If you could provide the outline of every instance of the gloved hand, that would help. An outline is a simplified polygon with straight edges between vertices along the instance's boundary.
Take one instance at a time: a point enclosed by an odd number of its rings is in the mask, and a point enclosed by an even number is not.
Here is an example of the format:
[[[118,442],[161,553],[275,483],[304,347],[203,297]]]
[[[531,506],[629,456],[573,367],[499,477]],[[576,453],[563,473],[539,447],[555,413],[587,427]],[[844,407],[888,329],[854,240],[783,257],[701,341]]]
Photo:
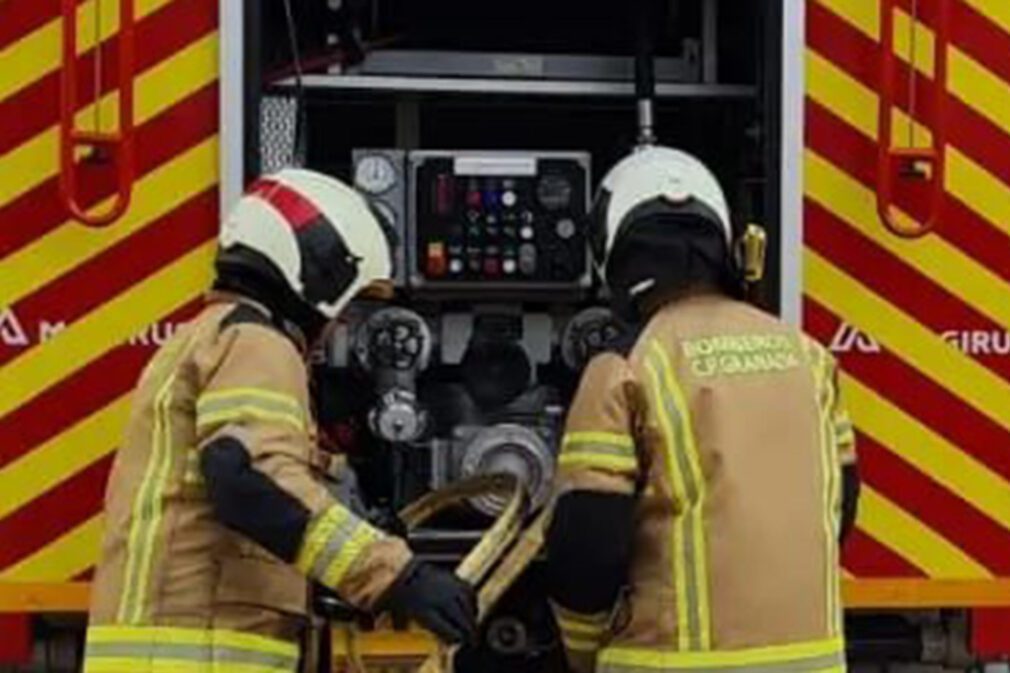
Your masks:
[[[472,587],[452,574],[432,565],[414,560],[408,565],[380,603],[380,609],[393,611],[415,620],[447,644],[456,644],[473,641],[477,635],[477,617],[476,594]]]

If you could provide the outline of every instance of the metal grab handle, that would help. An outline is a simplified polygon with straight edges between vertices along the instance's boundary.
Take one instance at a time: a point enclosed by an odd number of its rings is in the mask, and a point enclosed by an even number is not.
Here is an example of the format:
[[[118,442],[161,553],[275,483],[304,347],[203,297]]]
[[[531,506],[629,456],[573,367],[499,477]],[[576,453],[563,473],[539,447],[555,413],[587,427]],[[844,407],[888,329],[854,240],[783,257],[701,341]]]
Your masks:
[[[78,109],[77,54],[77,0],[62,0],[63,33],[60,114],[60,190],[61,198],[72,219],[88,226],[106,226],[123,216],[130,204],[134,180],[134,132],[133,105],[134,41],[135,29],[133,0],[120,0],[120,22],[118,34],[118,74],[119,114],[118,131],[103,131],[98,127],[89,131],[78,129],[75,118]],[[80,173],[92,162],[112,162],[116,165],[116,189],[112,206],[106,211],[98,214],[90,213],[80,197]],[[96,75],[95,107],[101,103],[101,36],[97,35],[95,43]],[[76,160],[77,148],[90,148],[91,155],[80,162]],[[101,13],[101,5],[96,1],[96,12]]]
[[[879,98],[878,131],[877,202],[879,216],[889,231],[897,236],[905,238],[918,238],[931,232],[938,223],[944,199],[945,150],[947,130],[946,102],[947,52],[950,31],[949,0],[930,0],[938,3],[934,34],[934,54],[932,147],[894,147],[891,114],[895,105],[897,58],[894,49],[894,12],[898,0],[881,0],[881,74]],[[912,227],[900,221],[895,210],[895,197],[897,189],[902,189],[917,199],[924,199],[928,204],[927,216]],[[908,68],[913,95],[916,75],[914,39],[913,38]],[[914,124],[914,96],[910,103],[910,124]],[[916,30],[914,15],[911,22],[912,30]]]

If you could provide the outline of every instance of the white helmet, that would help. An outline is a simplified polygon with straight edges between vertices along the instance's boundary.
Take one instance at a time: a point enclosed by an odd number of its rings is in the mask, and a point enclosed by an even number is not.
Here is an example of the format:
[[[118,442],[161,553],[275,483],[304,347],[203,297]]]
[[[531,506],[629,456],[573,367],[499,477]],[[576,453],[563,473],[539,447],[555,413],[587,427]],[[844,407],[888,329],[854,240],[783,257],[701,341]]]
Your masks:
[[[603,180],[594,202],[591,219],[595,259],[613,292],[626,294],[630,300],[669,280],[679,271],[670,267],[676,263],[674,255],[667,255],[664,246],[668,243],[676,250],[674,241],[688,232],[700,232],[712,239],[701,253],[710,264],[730,268],[733,233],[727,201],[717,179],[700,160],[682,151],[660,146],[650,146],[635,151],[616,165]]]
[[[721,229],[728,243],[732,242],[732,230],[729,211],[724,194],[715,176],[701,161],[686,152],[662,146],[649,146],[636,151],[617,164],[603,179],[594,206],[594,217],[600,217],[601,234],[605,236],[598,262],[604,265],[622,224],[634,209],[651,201],[663,201],[675,206],[694,201],[711,211],[713,224]]]
[[[222,266],[249,267],[267,261],[273,269],[250,269],[282,283],[299,299],[327,320],[334,318],[359,291],[376,281],[389,280],[392,276],[392,241],[382,219],[353,188],[329,176],[303,169],[286,169],[255,182],[238,202],[224,223],[220,235],[219,273]],[[247,250],[259,254],[250,256]]]

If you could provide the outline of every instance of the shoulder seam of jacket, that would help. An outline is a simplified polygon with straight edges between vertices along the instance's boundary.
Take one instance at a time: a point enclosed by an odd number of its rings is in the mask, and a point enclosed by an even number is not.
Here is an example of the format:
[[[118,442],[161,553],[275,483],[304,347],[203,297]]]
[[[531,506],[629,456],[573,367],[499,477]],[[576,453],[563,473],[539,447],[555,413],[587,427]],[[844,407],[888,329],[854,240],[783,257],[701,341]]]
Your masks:
[[[255,307],[245,303],[240,303],[226,314],[219,324],[219,334],[224,333],[228,328],[246,325],[253,325],[265,328],[282,336],[294,346],[299,351],[299,345],[296,339],[270,317]]]

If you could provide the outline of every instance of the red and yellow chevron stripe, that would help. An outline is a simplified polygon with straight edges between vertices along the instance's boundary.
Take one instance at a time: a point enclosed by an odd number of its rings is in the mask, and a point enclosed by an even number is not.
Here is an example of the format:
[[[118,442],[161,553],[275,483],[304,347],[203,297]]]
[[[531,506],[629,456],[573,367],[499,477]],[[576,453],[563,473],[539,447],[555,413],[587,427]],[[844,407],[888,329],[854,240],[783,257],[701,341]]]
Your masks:
[[[892,2],[857,0],[809,0],[807,4],[804,290],[805,328],[837,351],[844,370],[843,386],[858,429],[862,472],[866,487],[856,534],[846,553],[846,569],[857,580],[901,579],[908,586],[940,588],[949,604],[1010,604],[1004,579],[1010,578],[1010,337],[1010,169],[1010,7],[982,0],[951,0],[947,82],[933,81],[938,2],[918,2],[918,19],[913,21],[910,0],[896,2],[894,28],[899,82],[915,81],[916,101],[914,112],[907,85],[900,87],[891,121],[896,138],[907,137],[912,123],[920,144],[931,142],[936,91],[946,96],[948,124],[942,213],[935,233],[913,240],[896,237],[883,226],[876,211],[878,102],[880,87],[881,12]],[[887,593],[860,592],[857,585],[849,592],[865,604]],[[897,206],[908,213],[920,213],[923,206],[900,197]],[[898,592],[906,600],[916,603],[915,591]]]
[[[136,0],[135,119],[136,178],[131,207],[122,219],[104,228],[89,228],[70,220],[59,198],[59,110],[62,20],[59,0],[7,0],[0,4],[0,538],[0,593],[8,597],[22,585],[34,596],[48,596],[65,603],[68,592],[46,592],[48,584],[86,579],[95,563],[102,524],[100,513],[104,485],[129,407],[129,394],[143,365],[173,326],[196,312],[208,283],[218,222],[218,3],[205,0]],[[88,120],[95,107],[93,67],[98,52],[104,61],[99,104],[109,120],[118,95],[114,81],[119,2],[78,0],[80,120]],[[106,203],[113,192],[111,181],[96,179],[81,185],[86,204]]]

